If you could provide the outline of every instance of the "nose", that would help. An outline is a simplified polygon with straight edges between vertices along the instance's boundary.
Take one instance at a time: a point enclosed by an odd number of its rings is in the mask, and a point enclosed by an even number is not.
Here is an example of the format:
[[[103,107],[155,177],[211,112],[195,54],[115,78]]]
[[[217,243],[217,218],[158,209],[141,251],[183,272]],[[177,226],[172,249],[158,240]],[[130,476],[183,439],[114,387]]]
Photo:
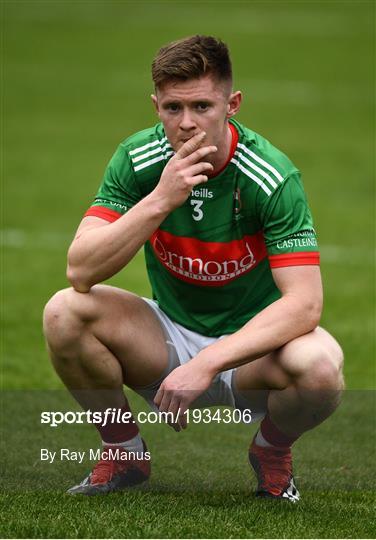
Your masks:
[[[184,131],[190,131],[196,128],[196,124],[189,109],[183,109],[180,122],[180,128]]]

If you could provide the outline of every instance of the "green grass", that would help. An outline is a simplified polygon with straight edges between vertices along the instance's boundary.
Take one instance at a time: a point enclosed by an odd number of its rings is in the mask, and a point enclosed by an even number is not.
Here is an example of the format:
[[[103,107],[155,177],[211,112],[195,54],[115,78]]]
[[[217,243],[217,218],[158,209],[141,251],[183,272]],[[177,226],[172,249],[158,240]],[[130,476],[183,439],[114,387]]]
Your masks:
[[[2,209],[2,340],[3,432],[2,468],[4,512],[0,532],[5,537],[375,537],[374,509],[375,403],[374,280],[375,276],[374,167],[374,2],[347,2],[208,2],[36,1],[1,1],[4,51],[2,57],[4,87],[2,105],[3,204]],[[97,499],[71,499],[63,491],[87,472],[90,463],[46,465],[39,462],[37,452],[43,443],[52,447],[96,447],[97,439],[91,429],[42,429],[35,414],[43,397],[48,407],[59,406],[61,384],[48,362],[41,329],[41,314],[45,303],[56,290],[68,286],[65,276],[66,251],[77,224],[93,198],[107,162],[119,142],[129,134],[157,122],[149,98],[152,88],[148,71],[154,52],[164,43],[192,33],[216,34],[231,46],[237,88],[243,90],[245,99],[238,119],[282,148],[301,169],[321,246],[325,301],[322,324],[337,337],[345,352],[345,372],[348,390],[342,406],[332,418],[296,443],[295,465],[303,500],[296,507],[253,499],[254,480],[248,470],[246,451],[252,432],[245,426],[192,426],[178,437],[165,426],[144,425],[143,433],[152,451],[153,475],[147,488]],[[150,295],[141,253],[111,283],[145,295]],[[144,406],[139,398],[130,394],[136,411]]]
[[[329,534],[341,538],[374,538],[373,510],[370,506],[371,493],[320,493],[308,494],[298,507],[289,507],[280,503],[274,504],[269,501],[255,501],[245,492],[191,493],[156,493],[144,491],[127,494],[127,499],[121,494],[115,494],[103,499],[73,500],[53,492],[28,498],[18,495],[6,501],[5,508],[8,524],[3,527],[3,536],[8,537],[16,534],[20,537],[58,538],[62,536],[69,538],[89,538],[93,537],[116,538],[257,538],[263,537],[274,538],[327,538]],[[13,513],[15,506],[20,509],[16,517]]]
[[[50,464],[39,461],[40,447],[55,451],[64,448],[79,451],[97,448],[97,438],[89,426],[62,426],[55,428],[39,425],[38,418],[41,410],[72,410],[72,400],[62,391],[11,391],[5,393],[5,404],[8,415],[2,435],[7,444],[2,451],[3,483],[7,493],[4,497],[3,519],[0,529],[3,536],[40,537],[235,537],[374,537],[373,519],[376,501],[371,471],[374,466],[374,437],[367,437],[369,426],[368,418],[375,408],[375,394],[370,391],[348,391],[339,410],[333,417],[300,440],[295,447],[295,476],[305,498],[297,505],[256,500],[251,493],[255,486],[247,461],[246,449],[253,430],[246,426],[191,424],[186,432],[177,435],[167,426],[144,425],[142,431],[152,455],[153,473],[148,485],[125,493],[87,499],[68,496],[63,492],[86,475],[92,463],[87,459],[81,464],[65,461]],[[132,403],[136,412],[143,408],[140,399],[132,394]],[[33,438],[27,437],[32,424]],[[16,431],[13,418],[19,418]]]

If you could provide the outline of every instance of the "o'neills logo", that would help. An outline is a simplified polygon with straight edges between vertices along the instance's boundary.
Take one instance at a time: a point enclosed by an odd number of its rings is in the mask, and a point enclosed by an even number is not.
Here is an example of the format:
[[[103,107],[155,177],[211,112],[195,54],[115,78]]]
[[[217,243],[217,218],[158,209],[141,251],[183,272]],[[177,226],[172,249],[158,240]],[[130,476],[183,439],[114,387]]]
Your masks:
[[[241,239],[228,242],[205,242],[193,238],[176,236],[158,229],[151,237],[150,242],[157,257],[164,267],[179,279],[199,285],[220,286],[224,285],[249,271],[265,258],[267,254],[263,236],[261,232],[251,236],[245,236]]]

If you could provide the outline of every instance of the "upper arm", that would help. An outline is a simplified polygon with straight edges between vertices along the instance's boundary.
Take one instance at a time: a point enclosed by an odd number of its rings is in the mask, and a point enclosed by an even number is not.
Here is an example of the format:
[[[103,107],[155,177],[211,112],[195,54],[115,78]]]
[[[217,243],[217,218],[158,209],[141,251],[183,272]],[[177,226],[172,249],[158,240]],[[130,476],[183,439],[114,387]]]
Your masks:
[[[302,266],[291,266],[272,269],[273,278],[277,286],[281,293],[282,297],[294,297],[303,308],[314,311],[319,318],[321,314],[323,301],[323,294],[320,267],[317,265],[306,265]]]
[[[319,264],[319,254],[316,236],[310,211],[301,181],[299,172],[296,171],[283,180],[282,184],[265,200],[262,206],[261,216],[264,236],[273,278],[283,297],[293,297],[299,307],[320,316],[322,308],[323,295],[320,269]]]
[[[109,225],[109,221],[106,220],[99,217],[93,216],[85,216],[81,221],[76,231],[73,241],[79,238],[82,234],[84,232],[90,229],[101,227],[107,225]]]

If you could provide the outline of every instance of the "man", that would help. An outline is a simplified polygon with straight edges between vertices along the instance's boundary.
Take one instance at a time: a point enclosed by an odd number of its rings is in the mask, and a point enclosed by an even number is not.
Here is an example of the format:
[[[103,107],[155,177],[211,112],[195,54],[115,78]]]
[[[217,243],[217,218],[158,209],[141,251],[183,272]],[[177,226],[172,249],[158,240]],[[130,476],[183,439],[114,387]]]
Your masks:
[[[156,92],[151,98],[162,123],[133,135],[120,144],[109,164],[95,201],[84,217],[69,250],[67,275],[72,287],[56,294],[46,305],[44,327],[52,361],[59,376],[84,408],[99,412],[111,408],[130,412],[123,385],[134,389],[162,411],[178,414],[175,430],[187,427],[185,411],[190,407],[225,404],[252,411],[254,420],[263,420],[249,449],[249,458],[258,478],[257,495],[296,501],[299,497],[292,474],[291,445],[306,431],[318,425],[336,409],[343,386],[341,349],[334,339],[318,325],[322,307],[322,293],[316,237],[298,171],[289,159],[269,142],[233,119],[240,107],[242,94],[232,89],[231,63],[226,45],[213,37],[194,36],[169,44],[158,52],[151,69]],[[126,459],[113,452],[113,459],[102,459],[81,484],[70,489],[70,493],[92,494],[113,491],[142,482],[150,476],[150,462],[145,458],[146,446],[135,423],[114,421],[109,425],[97,425],[106,450],[121,449]],[[154,300],[143,299],[127,291],[99,284],[123,269],[143,245]]]

